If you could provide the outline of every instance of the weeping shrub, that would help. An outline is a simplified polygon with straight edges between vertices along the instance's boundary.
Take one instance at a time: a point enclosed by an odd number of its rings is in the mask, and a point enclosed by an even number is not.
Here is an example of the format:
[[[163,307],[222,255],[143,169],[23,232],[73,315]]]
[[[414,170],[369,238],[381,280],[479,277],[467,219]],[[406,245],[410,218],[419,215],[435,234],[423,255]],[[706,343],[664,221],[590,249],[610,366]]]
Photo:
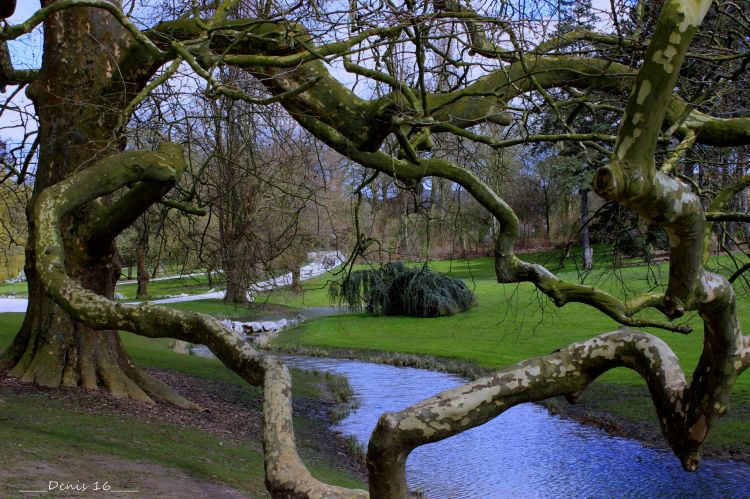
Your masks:
[[[329,287],[329,295],[332,301],[355,311],[365,311],[378,315],[402,315],[418,317],[437,317],[451,315],[468,310],[474,303],[474,296],[463,281],[443,275],[426,268],[409,268],[401,262],[386,263],[379,268],[354,271],[339,282],[333,282]]]

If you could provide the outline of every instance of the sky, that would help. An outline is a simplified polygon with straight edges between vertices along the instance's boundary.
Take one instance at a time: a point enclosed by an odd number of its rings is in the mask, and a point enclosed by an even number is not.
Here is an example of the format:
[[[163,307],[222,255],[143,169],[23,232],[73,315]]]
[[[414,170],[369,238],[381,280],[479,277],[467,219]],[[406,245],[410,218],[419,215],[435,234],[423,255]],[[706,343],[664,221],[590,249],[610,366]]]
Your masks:
[[[15,69],[39,68],[41,60],[41,30],[36,31],[17,40],[9,42],[9,48]],[[0,118],[0,137],[13,145],[20,143],[24,134],[24,128],[20,125],[20,116],[16,113],[6,110]],[[16,11],[12,17],[7,20],[9,24],[15,24],[25,21],[41,6],[37,0],[23,0],[17,3]],[[15,96],[14,102],[19,106],[31,105],[24,95]],[[9,86],[4,94],[0,94],[3,103],[17,87]]]
[[[41,51],[42,39],[41,28],[37,28],[34,32],[19,39],[9,42],[9,47],[14,65],[18,69],[41,67]],[[0,116],[0,137],[12,147],[19,144],[23,140],[24,134],[35,129],[35,125],[29,122],[28,118],[24,120],[18,113],[7,110]],[[16,11],[12,17],[7,20],[10,24],[16,24],[27,20],[39,7],[41,3],[37,0],[22,0],[17,3]],[[345,85],[352,85],[356,79],[353,75],[346,73],[340,68],[335,67],[331,70]],[[593,0],[593,7],[606,12],[610,10],[610,0]],[[30,106],[30,103],[22,93],[14,97],[14,103],[20,107]],[[17,88],[10,86],[0,97],[4,103],[7,98]],[[364,86],[359,86],[354,92],[369,92]],[[23,121],[27,122],[24,129]]]

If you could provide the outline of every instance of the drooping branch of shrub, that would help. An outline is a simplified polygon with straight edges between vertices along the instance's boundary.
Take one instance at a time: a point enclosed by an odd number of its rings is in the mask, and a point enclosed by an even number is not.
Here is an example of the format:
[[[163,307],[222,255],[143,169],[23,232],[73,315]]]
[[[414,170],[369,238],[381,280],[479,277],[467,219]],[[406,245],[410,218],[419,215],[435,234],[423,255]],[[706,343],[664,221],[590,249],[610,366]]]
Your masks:
[[[356,311],[365,311],[378,315],[404,315],[416,317],[439,317],[451,315],[468,310],[474,303],[474,295],[462,280],[450,277],[431,270],[427,267],[409,268],[402,262],[390,262],[378,268],[356,270],[349,273],[339,282],[331,282],[329,289],[331,299]]]
[[[292,422],[291,381],[288,369],[276,358],[259,354],[237,333],[226,329],[218,320],[206,315],[183,312],[146,303],[136,306],[117,304],[84,288],[66,274],[64,250],[59,219],[84,204],[127,185],[143,182],[150,184],[174,184],[181,170],[182,149],[175,145],[164,145],[159,153],[130,151],[110,156],[43,191],[34,207],[33,215],[39,231],[36,241],[37,271],[46,291],[63,309],[91,328],[125,330],[150,338],[168,337],[199,344],[206,344],[223,363],[250,384],[263,387],[263,422],[266,480],[267,488],[277,497],[367,497],[367,493],[328,485],[313,478],[297,453]]]

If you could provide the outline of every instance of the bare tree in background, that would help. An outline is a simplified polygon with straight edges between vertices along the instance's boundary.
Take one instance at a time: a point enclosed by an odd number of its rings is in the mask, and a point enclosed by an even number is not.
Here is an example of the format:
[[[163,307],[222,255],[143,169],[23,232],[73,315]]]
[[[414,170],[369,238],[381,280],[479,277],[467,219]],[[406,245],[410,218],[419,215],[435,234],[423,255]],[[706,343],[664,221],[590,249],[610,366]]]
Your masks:
[[[313,138],[291,120],[279,106],[260,106],[219,95],[203,99],[200,107],[205,117],[194,122],[188,143],[195,151],[194,158],[199,165],[192,168],[200,186],[197,190],[199,201],[209,209],[210,218],[197,222],[194,231],[200,257],[207,266],[224,276],[227,288],[225,302],[247,304],[252,294],[252,284],[288,270],[298,277],[294,281],[299,288],[299,267],[307,262],[307,253],[317,246],[316,242],[323,227],[313,217],[318,207],[318,197],[325,188]],[[223,81],[242,86],[247,74],[237,70],[223,73]]]

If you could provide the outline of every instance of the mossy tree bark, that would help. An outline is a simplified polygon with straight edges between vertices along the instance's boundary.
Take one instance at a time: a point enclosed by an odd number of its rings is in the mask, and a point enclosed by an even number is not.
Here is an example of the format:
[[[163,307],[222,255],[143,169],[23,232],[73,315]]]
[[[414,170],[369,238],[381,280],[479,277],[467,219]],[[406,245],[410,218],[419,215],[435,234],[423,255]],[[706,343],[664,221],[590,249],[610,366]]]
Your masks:
[[[54,14],[46,20],[44,32],[44,54],[40,73],[27,92],[34,104],[39,121],[39,159],[31,207],[36,203],[40,192],[77,171],[122,149],[124,145],[115,134],[120,113],[139,86],[144,84],[149,75],[146,68],[122,64],[122,60],[133,45],[132,38],[108,12],[100,9],[76,8]],[[0,365],[10,369],[10,375],[45,386],[79,386],[91,389],[102,387],[114,394],[143,400],[162,399],[184,406],[193,406],[160,382],[138,369],[128,357],[116,331],[94,331],[62,310],[42,289],[35,269],[36,255],[33,242],[39,237],[34,221],[30,217],[25,269],[29,285],[29,307],[21,329],[10,347],[0,359]],[[66,269],[86,289],[111,299],[120,269],[114,238],[118,232],[130,224],[143,208],[165,193],[165,186],[160,186],[142,199],[130,202],[131,213],[110,214],[107,199],[101,199],[82,207],[65,219]]]

